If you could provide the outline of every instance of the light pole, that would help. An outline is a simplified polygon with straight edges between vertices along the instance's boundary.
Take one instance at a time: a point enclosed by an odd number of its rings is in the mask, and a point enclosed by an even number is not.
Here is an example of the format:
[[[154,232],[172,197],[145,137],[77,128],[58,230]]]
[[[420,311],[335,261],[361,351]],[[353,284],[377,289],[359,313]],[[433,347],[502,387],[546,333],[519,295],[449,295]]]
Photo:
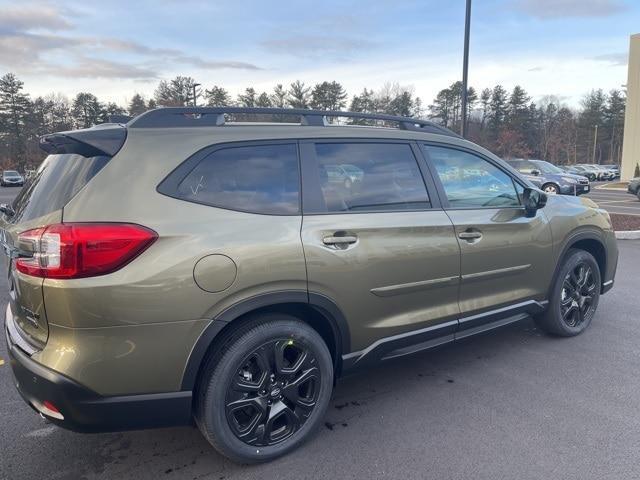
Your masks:
[[[465,29],[464,42],[463,65],[462,93],[461,106],[462,110],[461,123],[461,134],[464,139],[466,137],[467,129],[467,111],[468,69],[469,45],[470,28],[471,6],[471,0],[466,0]]]
[[[595,163],[596,154],[597,136],[598,128],[598,124],[594,125],[594,139],[593,144],[592,159],[592,163]]]
[[[192,87],[193,89],[193,103],[194,107],[197,107],[197,96],[196,87],[200,86],[202,84],[196,83],[194,83]]]

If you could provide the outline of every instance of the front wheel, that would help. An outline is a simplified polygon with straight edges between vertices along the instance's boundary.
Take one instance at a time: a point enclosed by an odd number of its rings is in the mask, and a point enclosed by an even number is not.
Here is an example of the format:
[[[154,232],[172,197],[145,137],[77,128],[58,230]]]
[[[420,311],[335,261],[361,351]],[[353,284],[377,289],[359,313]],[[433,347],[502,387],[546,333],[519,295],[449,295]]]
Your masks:
[[[274,459],[296,448],[309,438],[321,423],[330,399],[333,386],[333,365],[331,355],[324,341],[313,328],[289,315],[268,314],[260,317],[233,332],[217,354],[208,361],[203,373],[196,401],[196,422],[204,435],[220,453],[239,463],[257,463]]]
[[[582,250],[570,250],[556,277],[552,290],[547,311],[542,314],[535,319],[538,326],[548,333],[560,336],[574,336],[584,331],[590,324],[595,314],[599,302],[601,283],[601,276],[598,264],[591,254]]]
[[[549,184],[545,184],[543,187],[543,191],[548,194],[557,194],[561,191],[557,185],[551,183]]]

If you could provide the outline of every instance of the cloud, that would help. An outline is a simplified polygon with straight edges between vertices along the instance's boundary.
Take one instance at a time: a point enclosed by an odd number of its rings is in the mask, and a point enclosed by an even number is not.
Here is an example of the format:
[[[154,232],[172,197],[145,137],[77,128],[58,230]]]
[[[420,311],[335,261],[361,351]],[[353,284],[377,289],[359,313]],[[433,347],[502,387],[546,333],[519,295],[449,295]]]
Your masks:
[[[46,7],[27,7],[23,10],[10,9],[0,12],[0,66],[26,74],[43,73],[53,76],[75,78],[116,78],[145,80],[158,78],[160,72],[169,65],[180,64],[204,70],[236,69],[243,70],[260,70],[260,67],[250,63],[232,60],[215,60],[188,54],[174,48],[152,48],[140,43],[114,38],[62,35],[50,31],[73,28],[72,24],[53,9]],[[119,60],[115,61],[107,57],[117,54]],[[91,57],[86,55],[87,50],[93,53]]]
[[[591,58],[597,61],[606,62],[612,66],[626,66],[628,63],[628,54],[624,52],[617,53],[613,53],[598,55]]]
[[[540,19],[566,18],[573,17],[597,17],[610,16],[624,11],[627,7],[619,0],[515,0],[513,4],[514,9]]]
[[[370,49],[375,44],[368,40],[354,37],[335,35],[294,35],[292,36],[273,38],[267,39],[261,42],[263,47],[272,52],[282,54],[286,54],[302,58],[317,58],[321,57],[335,59],[343,59],[350,56],[354,53],[363,49]]]
[[[0,32],[22,31],[29,30],[48,30],[50,31],[70,29],[73,25],[57,11],[49,6],[43,5],[37,6],[34,5],[30,6],[25,6],[9,8],[3,8],[0,11]]]

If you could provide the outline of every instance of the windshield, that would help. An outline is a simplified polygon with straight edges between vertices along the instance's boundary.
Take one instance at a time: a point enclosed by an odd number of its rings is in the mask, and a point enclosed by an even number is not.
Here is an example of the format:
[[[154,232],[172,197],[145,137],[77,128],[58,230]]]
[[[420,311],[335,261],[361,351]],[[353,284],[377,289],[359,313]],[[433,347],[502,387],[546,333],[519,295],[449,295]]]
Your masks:
[[[3,175],[9,177],[15,177],[19,176],[19,173],[16,171],[12,171],[8,170],[3,172]]]
[[[560,174],[565,173],[561,169],[553,165],[548,162],[539,160],[531,160],[540,171],[544,174]]]

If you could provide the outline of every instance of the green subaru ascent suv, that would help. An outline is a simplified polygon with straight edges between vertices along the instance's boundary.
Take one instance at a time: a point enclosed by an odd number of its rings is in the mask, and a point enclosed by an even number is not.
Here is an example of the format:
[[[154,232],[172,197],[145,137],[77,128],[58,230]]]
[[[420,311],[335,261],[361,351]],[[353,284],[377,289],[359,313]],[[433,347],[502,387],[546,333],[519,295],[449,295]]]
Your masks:
[[[155,109],[121,122],[43,136],[41,146],[49,155],[10,205],[1,205],[0,231],[10,292],[6,313],[6,339],[16,387],[28,405],[51,422],[76,431],[109,431],[195,423],[214,447],[235,461],[249,463],[269,460],[297,448],[321,424],[337,377],[373,364],[451,342],[532,316],[543,331],[569,337],[583,332],[594,318],[600,296],[613,286],[618,253],[609,215],[589,199],[546,195],[492,153],[431,122],[410,118],[356,113],[301,110],[184,107]]]

